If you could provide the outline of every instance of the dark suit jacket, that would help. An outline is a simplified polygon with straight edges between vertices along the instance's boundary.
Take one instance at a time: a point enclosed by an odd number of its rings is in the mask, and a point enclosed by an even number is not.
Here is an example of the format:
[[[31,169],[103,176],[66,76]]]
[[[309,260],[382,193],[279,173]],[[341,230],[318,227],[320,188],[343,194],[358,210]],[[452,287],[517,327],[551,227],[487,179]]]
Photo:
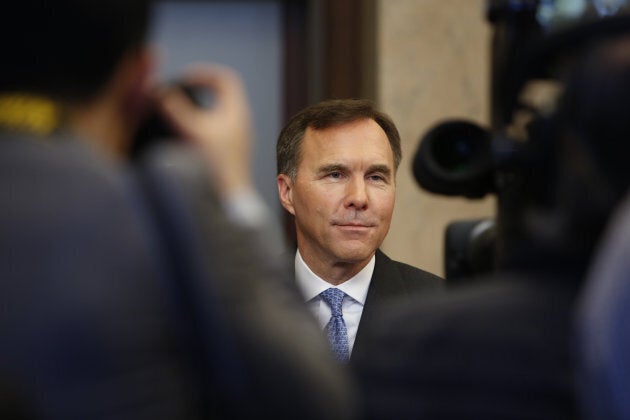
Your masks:
[[[368,291],[352,353],[351,360],[365,352],[365,347],[369,345],[366,341],[366,335],[364,331],[369,329],[383,314],[383,306],[397,297],[407,297],[411,299],[415,296],[440,292],[444,289],[444,280],[440,277],[407,264],[395,261],[391,259],[379,249],[377,249],[374,270]],[[290,256],[286,255],[284,261],[288,260]]]
[[[375,266],[359,325],[351,358],[353,360],[362,354],[367,346],[365,330],[369,329],[383,315],[384,305],[394,298],[405,297],[411,298],[416,295],[425,295],[443,290],[444,280],[435,275],[407,264],[396,261],[391,259],[379,249],[376,253]]]

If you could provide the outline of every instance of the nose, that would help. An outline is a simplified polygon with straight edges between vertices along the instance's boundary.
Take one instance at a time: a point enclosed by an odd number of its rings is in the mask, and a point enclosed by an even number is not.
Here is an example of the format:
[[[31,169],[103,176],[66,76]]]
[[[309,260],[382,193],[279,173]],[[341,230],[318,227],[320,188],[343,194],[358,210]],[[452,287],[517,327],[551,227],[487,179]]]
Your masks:
[[[362,178],[352,179],[346,186],[346,190],[345,207],[349,208],[352,207],[358,210],[366,208],[368,203],[368,197],[366,187],[367,186],[365,180]]]

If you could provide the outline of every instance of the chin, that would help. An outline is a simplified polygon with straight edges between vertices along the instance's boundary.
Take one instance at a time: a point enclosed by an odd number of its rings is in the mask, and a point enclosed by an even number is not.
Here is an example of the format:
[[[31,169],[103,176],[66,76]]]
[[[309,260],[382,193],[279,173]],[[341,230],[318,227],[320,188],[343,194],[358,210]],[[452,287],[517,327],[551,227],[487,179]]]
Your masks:
[[[357,263],[365,260],[371,258],[375,251],[371,249],[362,249],[348,250],[346,249],[336,253],[340,260],[344,262],[351,263]]]

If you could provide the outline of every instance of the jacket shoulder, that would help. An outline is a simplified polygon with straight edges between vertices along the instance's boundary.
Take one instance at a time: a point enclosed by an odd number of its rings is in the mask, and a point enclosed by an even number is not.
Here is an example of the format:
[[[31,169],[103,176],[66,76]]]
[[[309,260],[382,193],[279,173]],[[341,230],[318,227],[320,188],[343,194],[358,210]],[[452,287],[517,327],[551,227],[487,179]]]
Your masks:
[[[414,289],[440,289],[444,287],[444,279],[434,274],[411,265],[401,262],[393,260],[381,251],[379,249],[376,254],[377,262],[377,267],[379,264],[388,271],[395,271],[409,288]]]

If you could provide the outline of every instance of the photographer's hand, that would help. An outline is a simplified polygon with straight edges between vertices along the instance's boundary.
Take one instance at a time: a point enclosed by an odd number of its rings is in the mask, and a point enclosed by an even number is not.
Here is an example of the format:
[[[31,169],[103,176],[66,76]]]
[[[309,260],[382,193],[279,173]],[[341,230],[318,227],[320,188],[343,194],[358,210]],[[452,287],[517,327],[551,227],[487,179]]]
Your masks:
[[[183,80],[186,85],[197,88],[206,89],[213,95],[213,102],[210,107],[204,108],[194,105],[180,90],[173,88],[162,91],[159,96],[160,105],[164,114],[181,136],[197,145],[207,164],[213,179],[211,180],[219,193],[225,198],[244,192],[254,191],[251,170],[251,158],[252,136],[250,109],[243,84],[239,76],[231,69],[215,65],[202,65],[194,68],[187,72]]]

